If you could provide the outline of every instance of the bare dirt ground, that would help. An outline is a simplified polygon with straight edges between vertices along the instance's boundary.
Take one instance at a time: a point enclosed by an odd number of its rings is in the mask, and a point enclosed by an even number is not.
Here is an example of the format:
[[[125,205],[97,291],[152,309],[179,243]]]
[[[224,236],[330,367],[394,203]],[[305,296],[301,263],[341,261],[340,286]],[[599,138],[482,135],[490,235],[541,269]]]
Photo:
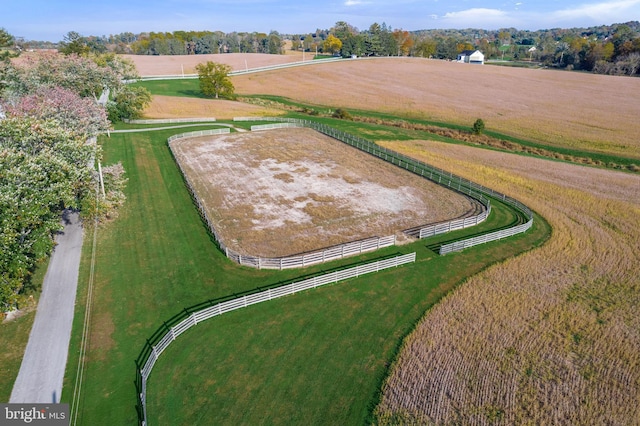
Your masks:
[[[200,197],[205,203],[225,244],[238,253],[270,257],[286,256],[369,237],[391,235],[407,228],[464,216],[475,207],[469,199],[309,129],[284,129],[190,139],[174,143],[173,148],[176,157],[192,180]]]

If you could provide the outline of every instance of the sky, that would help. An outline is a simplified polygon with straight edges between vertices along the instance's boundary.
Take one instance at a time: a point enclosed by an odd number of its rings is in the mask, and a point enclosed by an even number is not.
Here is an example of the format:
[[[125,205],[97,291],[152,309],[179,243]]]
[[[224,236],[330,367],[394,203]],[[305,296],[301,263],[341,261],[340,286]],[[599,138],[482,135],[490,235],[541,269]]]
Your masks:
[[[232,32],[269,32],[273,30],[283,34],[307,34],[319,29],[330,29],[336,22],[344,21],[361,30],[367,30],[372,23],[386,23],[389,28],[408,30],[466,28],[493,30],[512,27],[523,30],[531,30],[596,26],[640,20],[640,0],[323,0],[102,0],[4,0],[0,10],[0,27],[16,37],[23,37],[27,40],[61,41],[68,32],[75,31],[83,35],[107,35],[128,32],[138,33],[150,31],[161,32],[201,30]]]

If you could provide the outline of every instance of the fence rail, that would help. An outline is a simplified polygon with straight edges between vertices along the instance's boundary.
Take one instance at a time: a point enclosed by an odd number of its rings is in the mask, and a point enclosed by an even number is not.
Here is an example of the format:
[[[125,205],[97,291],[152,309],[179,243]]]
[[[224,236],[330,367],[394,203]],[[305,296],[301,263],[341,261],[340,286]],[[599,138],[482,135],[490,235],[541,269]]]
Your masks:
[[[471,217],[423,227],[418,230],[404,231],[410,235],[425,238],[477,225],[487,219],[491,211],[491,202],[489,197],[497,198],[522,212],[528,219],[528,227],[513,227],[516,233],[524,232],[532,226],[533,215],[529,208],[514,199],[483,186],[394,151],[382,147],[372,142],[314,121],[275,117],[262,117],[258,120],[272,123],[252,126],[252,130],[262,130],[292,127],[308,127],[374,156],[398,166],[448,188],[468,196],[480,202],[486,208],[481,214]],[[359,250],[354,249],[353,243],[332,247],[316,252],[280,258],[264,258],[259,256],[243,255],[228,248],[221,238],[203,202],[197,194],[191,181],[183,169],[181,163],[177,161],[189,189],[203,219],[207,224],[220,248],[229,258],[240,264],[256,268],[273,269],[281,269],[302,267],[395,245],[395,236],[376,237],[356,243]],[[481,236],[441,246],[439,253],[442,255],[486,242],[505,238],[506,231],[502,230]],[[229,129],[217,129],[198,132],[192,132],[173,136],[168,140],[171,148],[173,141],[183,138],[209,134],[226,133]],[[256,121],[256,117],[236,117],[233,121]]]
[[[180,134],[174,135],[168,138],[168,142],[170,146],[172,141],[186,138],[190,138],[202,136],[218,135],[222,134],[226,134],[230,133],[230,128],[220,128],[218,129],[213,129],[188,132]]]
[[[272,117],[260,117],[260,121],[295,123],[308,127],[355,147],[361,150],[426,178],[441,185],[469,196],[477,200],[485,206],[487,210],[480,215],[462,220],[452,221],[422,228],[419,232],[420,238],[425,238],[458,229],[463,229],[469,226],[474,226],[486,219],[490,213],[491,209],[489,197],[497,199],[513,207],[526,217],[527,221],[524,225],[518,225],[506,230],[501,230],[476,237],[441,246],[440,253],[442,255],[486,242],[493,241],[527,231],[533,224],[533,213],[529,208],[517,200],[494,190],[399,153],[382,147],[372,142],[314,121],[288,118]],[[255,121],[255,118],[247,117],[237,117],[233,121]]]
[[[334,57],[336,58],[316,59],[303,61],[299,61],[260,67],[240,69],[234,70],[229,73],[229,76],[241,75],[289,68],[333,62],[339,61],[354,60],[349,58],[348,58]],[[156,75],[144,76],[137,80],[130,80],[133,81],[160,80],[190,79],[194,79],[198,78],[198,74],[188,74],[180,73],[182,74],[162,75]]]
[[[187,118],[165,119],[133,119],[135,120],[124,119],[123,121],[128,124],[160,124],[183,123],[188,123],[195,122],[193,123],[202,122],[216,122],[216,118],[210,117],[199,117],[201,118],[195,117],[197,118]]]
[[[199,310],[200,306],[186,309],[163,324],[147,341],[136,362],[136,385],[138,401],[137,406],[139,424],[146,426],[147,422],[146,397],[147,381],[158,358],[176,338],[189,329],[200,323],[216,316],[255,304],[275,299],[325,285],[396,267],[415,262],[416,252],[332,272],[327,274],[245,295],[218,303],[213,303],[207,307]]]

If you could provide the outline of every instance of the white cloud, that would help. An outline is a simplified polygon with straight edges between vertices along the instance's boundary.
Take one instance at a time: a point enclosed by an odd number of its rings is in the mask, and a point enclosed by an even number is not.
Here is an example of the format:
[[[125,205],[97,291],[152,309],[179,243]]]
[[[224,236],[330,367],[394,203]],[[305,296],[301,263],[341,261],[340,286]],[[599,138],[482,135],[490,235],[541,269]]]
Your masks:
[[[591,19],[597,22],[608,22],[612,23],[640,19],[640,0],[614,0],[598,3],[584,4],[575,8],[559,10],[552,13],[551,19],[562,22],[566,21],[581,20],[585,18]]]
[[[361,5],[366,4],[368,3],[360,0],[346,0],[344,4],[344,5],[348,7]]]
[[[511,26],[515,21],[508,13],[498,9],[478,8],[474,8],[456,12],[449,12],[442,16],[442,22],[446,22],[447,26],[451,28],[481,28],[492,29]]]

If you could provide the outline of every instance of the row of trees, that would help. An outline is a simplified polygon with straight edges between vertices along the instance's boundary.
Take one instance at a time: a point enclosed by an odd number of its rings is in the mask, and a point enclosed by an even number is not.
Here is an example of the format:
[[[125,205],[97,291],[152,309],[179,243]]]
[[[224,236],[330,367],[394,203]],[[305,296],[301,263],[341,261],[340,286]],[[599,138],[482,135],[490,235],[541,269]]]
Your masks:
[[[224,33],[220,31],[175,31],[173,32],[153,32],[137,34],[129,33],[124,33],[107,37],[83,36],[75,32],[68,33],[60,44],[61,49],[66,48],[69,44],[68,40],[71,36],[86,52],[101,53],[112,52],[120,54],[159,55],[213,54],[220,53],[256,53],[283,54],[284,38],[278,33],[273,31],[268,34],[256,32],[249,33],[243,32]]]
[[[50,254],[54,243],[53,234],[61,228],[61,215],[64,209],[77,209],[86,214],[96,214],[105,207],[99,203],[113,203],[113,198],[106,197],[98,203],[95,196],[96,180],[94,163],[101,155],[94,137],[110,128],[108,116],[118,111],[132,111],[130,105],[120,105],[119,97],[126,97],[130,90],[122,82],[136,73],[132,64],[113,55],[93,56],[64,55],[49,51],[48,53],[24,55],[17,61],[6,58],[0,62],[0,312],[6,311],[17,305],[37,262]],[[107,87],[115,94],[106,108],[96,100]],[[117,177],[122,181],[120,172]]]
[[[461,30],[430,30],[411,32],[391,28],[385,25],[373,24],[366,31],[361,31],[342,20],[328,31],[311,34],[291,36],[293,50],[317,50],[333,54],[339,53],[343,56],[400,56],[404,55],[453,60],[464,50],[480,49],[487,59],[504,59],[540,62],[547,66],[605,73],[635,75],[640,69],[640,22],[581,29],[561,29],[533,31],[521,31],[514,28],[491,31],[473,29]]]
[[[286,41],[290,42],[292,49],[327,54],[348,56],[415,56],[449,60],[454,60],[462,50],[480,49],[487,59],[505,59],[537,62],[554,67],[609,73],[636,75],[640,61],[640,23],[636,21],[620,24],[583,28],[526,31],[510,28],[493,31],[478,29],[434,30],[407,31],[376,23],[362,31],[344,21],[339,21],[331,28],[306,34],[282,35],[275,31],[268,33],[226,33],[219,31],[182,31],[133,34],[129,32],[107,36],[77,36],[85,52],[108,52],[159,55],[227,53],[260,53],[281,54]],[[69,45],[67,39],[59,44],[62,50]]]

